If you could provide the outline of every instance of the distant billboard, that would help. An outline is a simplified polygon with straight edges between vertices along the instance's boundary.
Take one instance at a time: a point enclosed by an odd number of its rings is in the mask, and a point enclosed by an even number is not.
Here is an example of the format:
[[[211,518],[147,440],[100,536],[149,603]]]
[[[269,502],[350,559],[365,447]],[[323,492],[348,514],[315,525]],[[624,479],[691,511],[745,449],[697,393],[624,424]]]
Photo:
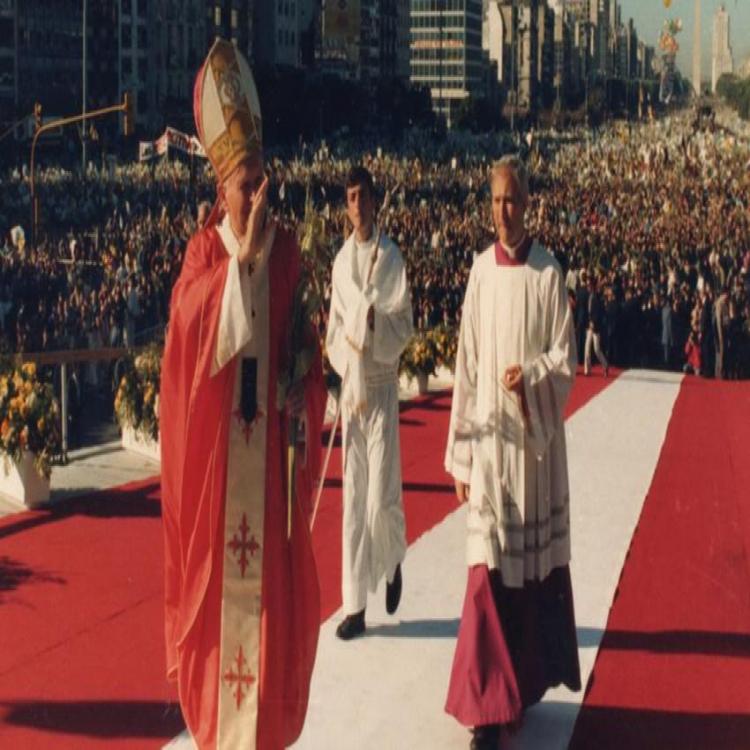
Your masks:
[[[360,0],[325,0],[323,14],[323,28],[326,48],[349,48],[358,44],[361,32],[361,11]]]

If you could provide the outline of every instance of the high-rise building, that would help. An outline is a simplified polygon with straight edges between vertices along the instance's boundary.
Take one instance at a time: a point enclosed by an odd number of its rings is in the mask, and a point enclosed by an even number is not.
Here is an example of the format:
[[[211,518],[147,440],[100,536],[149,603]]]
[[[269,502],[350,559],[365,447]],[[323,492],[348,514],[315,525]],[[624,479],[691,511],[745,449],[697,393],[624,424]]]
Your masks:
[[[397,78],[408,82],[410,75],[410,35],[411,15],[410,0],[332,0],[323,6],[319,47],[316,53],[319,64],[325,70],[339,75],[373,83],[379,80]]]
[[[163,126],[163,116],[160,110],[159,83],[162,52],[157,41],[161,31],[162,18],[156,0],[119,0],[119,37],[117,47],[119,54],[118,60],[119,76],[118,98],[121,99],[125,91],[131,91],[135,104],[135,125],[149,134],[154,134]]]
[[[650,45],[646,45],[643,41],[639,41],[637,45],[637,78],[645,80],[653,78],[654,74],[654,67],[655,51],[654,47]]]
[[[221,37],[236,44],[249,60],[253,60],[255,56],[254,14],[264,12],[264,23],[268,24],[260,38],[267,38],[270,46],[275,49],[278,28],[277,15],[281,15],[281,11],[275,4],[270,7],[257,5],[251,0],[198,0],[204,9],[205,17],[204,29],[206,36],[206,44],[201,60],[217,37]]]
[[[256,3],[243,2],[244,8],[232,10],[238,13],[242,10],[247,14],[247,18],[254,27],[255,33],[250,35],[252,40],[249,58],[260,64],[278,66],[298,67],[301,63],[300,42],[300,0],[257,0]],[[250,5],[254,6],[255,18],[252,24],[253,14]]]
[[[359,43],[359,78],[366,82],[374,82],[379,78],[381,66],[381,31],[383,19],[381,14],[382,8],[380,0],[361,0],[361,33]]]
[[[512,9],[499,0],[489,0],[483,10],[482,39],[482,48],[487,51],[490,62],[495,64],[497,81],[508,86],[513,85],[510,81],[512,73],[510,63],[510,51],[512,39],[513,17]]]
[[[196,73],[208,49],[209,40],[206,31],[207,17],[205,0],[183,0],[176,2],[161,3],[156,41],[160,49],[156,56],[158,74],[157,91],[157,106],[164,116],[165,124],[190,132],[194,128],[191,107],[185,105],[190,102]]]
[[[411,0],[411,82],[429,87],[434,110],[445,117],[449,125],[454,122],[460,104],[470,96],[483,96],[486,88],[485,71],[482,60],[482,0]]]
[[[610,10],[610,0],[590,0],[589,12],[590,11],[589,19],[592,25],[591,49],[592,65],[592,72],[596,75],[606,76],[608,72],[608,65],[610,57],[609,50]]]
[[[31,112],[33,101],[42,102],[45,115],[69,115],[81,111],[82,71],[82,3],[78,0],[17,0],[14,9],[6,2],[5,10],[15,10],[16,50],[15,54],[16,88],[16,101],[18,109],[21,113]]]
[[[692,60],[692,78],[693,90],[696,96],[700,95],[702,91],[702,52],[701,19],[701,0],[695,0],[694,11],[693,55]]]
[[[0,0],[0,128],[8,125],[18,119],[18,101],[17,68],[16,64],[17,56],[17,17],[16,0]]]
[[[541,1],[536,8],[537,18],[537,105],[547,108],[552,105],[554,93],[555,49],[554,28],[555,14],[553,10],[549,8],[546,2]]]
[[[378,75],[383,78],[395,78],[397,73],[398,59],[397,51],[399,12],[398,5],[400,0],[379,0],[380,11],[379,16],[379,66]]]
[[[396,36],[397,40],[396,53],[396,77],[405,82],[408,82],[410,77],[410,0],[396,0],[396,13],[397,21]]]
[[[714,93],[719,79],[724,73],[733,73],[733,61],[730,43],[730,34],[729,15],[723,3],[717,10],[714,16],[712,44],[712,90]]]
[[[561,2],[558,6],[552,4],[554,15],[554,61],[553,82],[557,101],[561,104],[566,101],[572,92],[572,67],[573,53],[571,17]]]

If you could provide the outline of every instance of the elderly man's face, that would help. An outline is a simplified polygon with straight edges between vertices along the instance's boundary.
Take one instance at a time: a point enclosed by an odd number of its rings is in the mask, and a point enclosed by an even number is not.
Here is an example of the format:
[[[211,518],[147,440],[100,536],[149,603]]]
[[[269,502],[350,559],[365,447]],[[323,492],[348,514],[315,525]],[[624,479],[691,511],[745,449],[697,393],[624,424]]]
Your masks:
[[[491,186],[492,212],[493,221],[499,241],[506,246],[511,246],[517,244],[523,236],[525,229],[524,221],[528,200],[513,172],[504,168],[493,178]]]
[[[223,197],[233,230],[240,237],[244,236],[254,197],[264,178],[262,156],[258,154],[241,162],[223,183],[222,188]]]

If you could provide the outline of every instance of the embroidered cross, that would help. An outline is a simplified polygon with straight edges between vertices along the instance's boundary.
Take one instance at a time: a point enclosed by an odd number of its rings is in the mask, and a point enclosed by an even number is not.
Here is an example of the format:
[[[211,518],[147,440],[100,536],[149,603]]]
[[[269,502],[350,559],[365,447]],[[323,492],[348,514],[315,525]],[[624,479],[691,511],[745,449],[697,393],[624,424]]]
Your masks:
[[[241,644],[239,650],[234,660],[234,664],[236,664],[236,673],[231,666],[223,676],[223,680],[235,691],[236,707],[239,710],[241,703],[245,696],[244,688],[249,689],[256,679],[249,669]]]
[[[246,514],[243,513],[239,529],[240,533],[240,537],[235,533],[228,545],[232,552],[236,557],[239,552],[239,563],[243,579],[248,563],[247,552],[249,552],[251,558],[261,548],[253,535],[248,538],[249,527],[247,521]]]
[[[246,444],[249,444],[249,441],[257,424],[265,415],[263,411],[259,407],[254,419],[250,421],[245,420],[242,414],[241,408],[238,407],[233,413],[233,414],[244,436]]]

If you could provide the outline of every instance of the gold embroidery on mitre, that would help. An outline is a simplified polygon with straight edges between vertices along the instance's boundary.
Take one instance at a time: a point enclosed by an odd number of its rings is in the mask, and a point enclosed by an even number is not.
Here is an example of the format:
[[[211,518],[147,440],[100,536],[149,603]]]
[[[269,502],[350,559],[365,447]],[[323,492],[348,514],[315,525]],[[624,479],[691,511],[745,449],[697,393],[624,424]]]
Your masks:
[[[217,174],[221,180],[225,179],[241,161],[258,152],[262,146],[262,127],[260,115],[251,110],[251,104],[242,87],[242,72],[235,47],[228,42],[218,41],[214,46],[209,56],[209,74],[213,76],[217,91],[225,130],[206,151]],[[251,77],[251,88],[255,87]]]

